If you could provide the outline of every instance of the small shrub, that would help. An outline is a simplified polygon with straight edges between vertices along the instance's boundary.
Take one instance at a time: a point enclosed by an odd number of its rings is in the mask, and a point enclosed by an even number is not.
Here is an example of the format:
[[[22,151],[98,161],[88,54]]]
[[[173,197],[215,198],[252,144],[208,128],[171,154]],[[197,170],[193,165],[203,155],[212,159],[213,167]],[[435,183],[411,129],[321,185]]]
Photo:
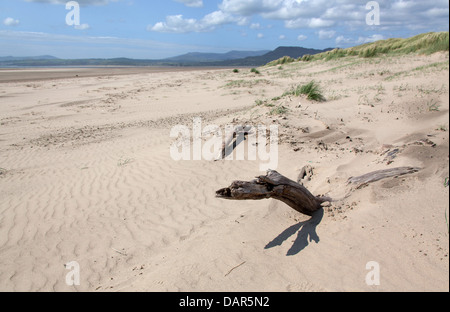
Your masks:
[[[239,73],[239,70],[238,69],[234,69],[233,72],[234,73]]]
[[[253,68],[252,67],[251,72],[257,74],[258,75],[261,73],[255,68]]]

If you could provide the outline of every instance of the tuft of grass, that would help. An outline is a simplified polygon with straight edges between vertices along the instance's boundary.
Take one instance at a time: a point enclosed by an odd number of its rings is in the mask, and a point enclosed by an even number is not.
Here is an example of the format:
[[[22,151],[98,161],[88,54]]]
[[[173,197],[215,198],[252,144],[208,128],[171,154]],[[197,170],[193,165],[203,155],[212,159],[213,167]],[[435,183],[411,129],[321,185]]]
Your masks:
[[[309,62],[313,60],[313,56],[308,54],[304,55],[301,59],[302,62]]]
[[[324,96],[322,95],[320,87],[315,81],[312,81],[305,85],[300,85],[293,89],[289,91],[286,91],[281,97],[289,96],[290,95],[298,97],[302,95],[306,95],[309,100],[317,101],[321,102],[326,100]]]
[[[339,58],[346,56],[347,56],[347,52],[346,54],[345,50],[341,49],[338,48],[331,51],[326,55],[325,60],[327,61]]]
[[[262,73],[258,72],[260,71],[255,68],[252,68],[251,71],[251,73],[254,73],[258,75]]]
[[[235,69],[234,68],[233,73],[239,73],[239,69]]]
[[[270,112],[269,114],[272,115],[281,115],[286,114],[289,110],[289,109],[283,106],[280,106],[273,108]]]
[[[438,112],[440,110],[440,106],[436,101],[432,100],[430,100],[427,104],[429,112]]]
[[[275,105],[273,103],[269,103],[267,100],[263,100],[259,99],[255,101],[256,106],[274,107]]]
[[[289,56],[285,56],[281,58],[268,63],[267,66],[273,66],[282,65],[295,62],[297,60]]]
[[[317,101],[320,102],[325,101],[325,99],[321,92],[320,87],[315,81],[312,81],[305,85],[299,86],[294,90],[294,94],[295,96],[306,95],[309,100]]]

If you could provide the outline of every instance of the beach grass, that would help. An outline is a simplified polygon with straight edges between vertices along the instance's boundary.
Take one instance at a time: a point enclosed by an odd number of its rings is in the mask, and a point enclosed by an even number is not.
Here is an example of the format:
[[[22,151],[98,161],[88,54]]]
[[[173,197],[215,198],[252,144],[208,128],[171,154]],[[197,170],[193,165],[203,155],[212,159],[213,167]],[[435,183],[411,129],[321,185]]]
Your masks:
[[[322,94],[320,86],[314,81],[312,81],[304,85],[299,85],[295,88],[286,92],[281,96],[283,97],[288,96],[290,95],[298,97],[302,95],[304,95],[310,100],[315,101],[322,102],[326,100],[324,96]]]
[[[296,60],[288,57],[284,57],[266,64],[269,66],[290,63],[297,61],[308,62],[320,60],[328,61],[350,56],[354,56],[364,58],[371,58],[384,55],[404,55],[413,53],[429,55],[438,52],[445,51],[449,51],[449,31],[445,32],[433,32],[421,34],[410,38],[395,38],[368,43],[354,47],[343,49],[338,48],[333,50],[313,55],[305,55]]]

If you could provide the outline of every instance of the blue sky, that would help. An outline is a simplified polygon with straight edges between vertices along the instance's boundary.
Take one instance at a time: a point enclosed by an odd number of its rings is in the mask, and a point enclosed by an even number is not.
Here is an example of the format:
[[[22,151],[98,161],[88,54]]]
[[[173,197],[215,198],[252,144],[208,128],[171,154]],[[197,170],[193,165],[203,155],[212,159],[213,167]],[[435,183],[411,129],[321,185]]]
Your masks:
[[[66,0],[0,0],[0,56],[19,56],[52,55],[62,58],[103,58],[124,57],[146,59],[158,59],[193,52],[227,52],[231,50],[271,50],[279,46],[301,46],[309,48],[348,47],[376,40],[397,37],[408,37],[424,32],[449,30],[449,0],[428,1],[414,0],[377,0],[380,10],[380,25],[368,25],[365,18],[375,7],[365,7],[369,1],[333,0],[167,0],[163,1],[149,0],[79,0],[80,10],[80,25],[67,25],[65,16],[72,11],[66,9]]]

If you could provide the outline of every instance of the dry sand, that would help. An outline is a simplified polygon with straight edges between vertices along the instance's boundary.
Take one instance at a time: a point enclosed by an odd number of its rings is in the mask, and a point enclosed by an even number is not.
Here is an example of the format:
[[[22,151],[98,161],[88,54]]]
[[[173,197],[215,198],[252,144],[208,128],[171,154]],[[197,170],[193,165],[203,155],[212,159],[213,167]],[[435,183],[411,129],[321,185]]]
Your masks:
[[[236,74],[230,69],[157,72],[129,72],[80,76],[45,74],[51,70],[0,72],[0,234],[0,291],[449,291],[448,228],[449,188],[444,185],[449,173],[449,113],[449,53],[441,53],[430,56],[408,56],[368,59],[352,58],[326,62],[300,63],[261,69],[261,76],[244,69]],[[315,173],[305,184],[313,194],[325,194],[337,200],[311,221],[277,200],[234,202],[215,199],[215,191],[237,180],[249,180],[260,174],[258,161],[174,161],[170,156],[170,129],[177,124],[191,126],[193,117],[203,117],[203,123],[224,126],[231,123],[278,124],[280,129],[279,172],[295,180],[302,166],[311,165]],[[424,169],[415,174],[383,180],[348,194],[348,178],[376,170],[415,165]],[[286,97],[272,101],[293,86],[314,80],[321,85],[327,101],[319,103],[300,97]],[[80,286],[67,286],[65,263],[80,263]],[[380,267],[380,286],[366,285],[366,263],[376,261]],[[287,108],[287,112],[280,114],[264,103]]]

